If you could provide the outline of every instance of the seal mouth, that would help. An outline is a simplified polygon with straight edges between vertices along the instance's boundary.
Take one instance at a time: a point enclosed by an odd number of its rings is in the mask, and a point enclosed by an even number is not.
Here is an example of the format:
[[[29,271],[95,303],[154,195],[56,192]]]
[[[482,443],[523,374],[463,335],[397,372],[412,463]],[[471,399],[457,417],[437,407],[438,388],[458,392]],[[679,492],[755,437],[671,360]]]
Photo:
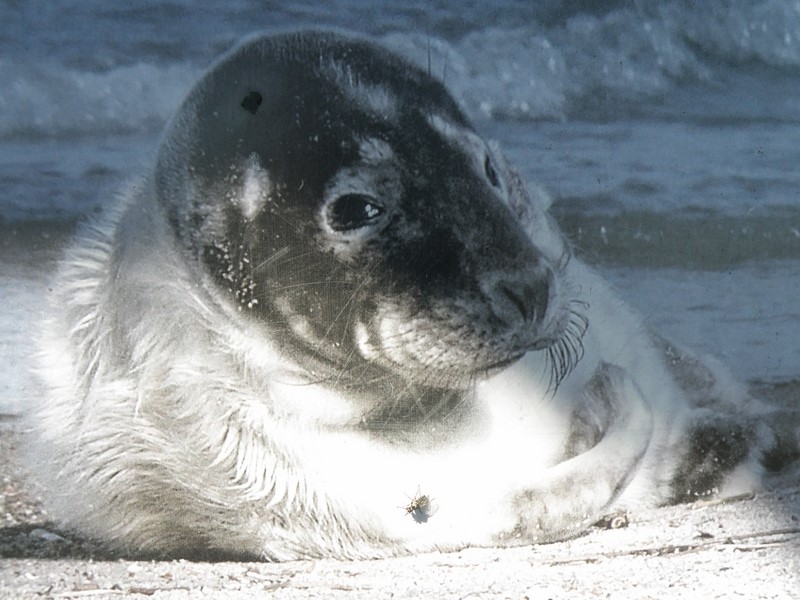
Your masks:
[[[477,380],[490,377],[509,367],[531,352],[542,353],[544,366],[543,379],[549,380],[548,389],[556,389],[582,358],[584,349],[582,339],[588,327],[584,302],[567,297],[550,282],[548,286],[548,315],[532,321],[519,317],[510,324],[491,312],[489,304],[462,298],[420,307],[411,300],[403,303],[396,298],[384,297],[361,303],[352,331],[354,350],[363,361],[416,384],[455,389],[468,387]]]
[[[488,378],[506,369],[521,359],[527,352],[521,351],[511,356],[480,367],[481,368],[476,369],[476,373],[483,377]]]
[[[577,365],[583,357],[584,351],[583,338],[588,328],[589,322],[583,312],[589,306],[582,300],[570,300],[562,315],[550,329],[546,335],[538,335],[530,342],[521,344],[521,348],[509,352],[509,356],[500,359],[476,369],[476,373],[492,376],[509,367],[529,352],[544,352],[546,367],[549,379],[547,390],[555,393],[561,383]]]

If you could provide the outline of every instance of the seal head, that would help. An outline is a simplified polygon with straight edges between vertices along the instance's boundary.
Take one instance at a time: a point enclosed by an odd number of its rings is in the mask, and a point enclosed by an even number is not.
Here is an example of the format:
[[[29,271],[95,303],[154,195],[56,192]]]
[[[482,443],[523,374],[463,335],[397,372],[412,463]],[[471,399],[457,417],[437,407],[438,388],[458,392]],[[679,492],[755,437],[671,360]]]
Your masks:
[[[251,40],[224,57],[193,90],[169,128],[156,168],[156,194],[168,212],[175,234],[220,301],[261,324],[280,349],[320,377],[334,378],[338,385],[357,387],[390,375],[433,387],[459,388],[518,359],[525,352],[553,346],[569,327],[571,313],[561,291],[558,276],[568,252],[557,233],[536,238],[536,231],[557,231],[543,209],[530,199],[520,181],[496,149],[482,141],[440,82],[372,43],[327,32],[306,32]]]

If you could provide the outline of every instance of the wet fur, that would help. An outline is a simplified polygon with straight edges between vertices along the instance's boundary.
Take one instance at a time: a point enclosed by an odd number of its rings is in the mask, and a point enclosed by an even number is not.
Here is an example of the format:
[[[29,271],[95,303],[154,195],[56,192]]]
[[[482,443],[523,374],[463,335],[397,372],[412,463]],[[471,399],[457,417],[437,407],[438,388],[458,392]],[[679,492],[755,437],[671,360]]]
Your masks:
[[[263,307],[283,290],[258,287],[271,268],[303,273],[302,253],[279,245],[246,268],[252,257],[230,241],[230,223],[214,212],[194,218],[180,201],[190,185],[176,176],[178,159],[192,140],[166,139],[158,173],[132,186],[100,220],[85,226],[65,256],[53,286],[52,315],[42,329],[40,370],[49,394],[32,414],[31,467],[47,485],[47,507],[64,525],[132,556],[230,555],[279,560],[324,556],[347,558],[378,557],[425,550],[552,541],[575,535],[611,510],[656,505],[758,486],[764,458],[796,443],[793,430],[777,435],[769,420],[775,416],[721,368],[661,339],[589,268],[573,257],[547,212],[549,197],[537,188],[527,192],[515,172],[500,159],[497,166],[511,213],[536,251],[530,261],[548,260],[555,274],[547,310],[562,311],[556,322],[528,314],[552,340],[516,359],[516,329],[496,345],[500,367],[463,376],[471,367],[469,352],[446,349],[474,340],[476,354],[488,354],[480,332],[469,332],[444,295],[419,325],[376,342],[368,331],[349,349],[310,350],[293,342],[303,336],[324,342],[359,316],[352,308],[389,264],[379,259],[350,284],[354,290],[335,311],[326,336],[317,336],[314,321],[291,320],[282,304],[268,320]],[[253,220],[269,207],[267,173],[247,164],[253,183],[226,214]],[[400,111],[387,88],[372,84],[348,88],[347,100],[367,110]],[[415,488],[436,500],[438,510],[420,523],[401,507]],[[489,290],[481,314],[506,316],[518,310],[522,291],[506,300]],[[404,354],[405,348],[442,342],[424,331],[427,326],[453,330],[426,363]],[[479,139],[434,122],[441,135],[482,153]],[[340,86],[354,76],[348,69],[325,63],[323,70]],[[332,238],[331,252],[347,265],[352,251]],[[384,312],[406,310],[405,301],[379,297]],[[362,147],[370,160],[384,161],[384,147]],[[509,262],[503,276],[517,286],[517,266]],[[245,93],[241,109],[253,115],[259,108]],[[281,42],[289,49],[307,39],[296,35]],[[413,366],[392,371],[395,359]],[[431,269],[431,277],[450,277]],[[348,42],[333,35],[333,45]],[[406,68],[392,57],[393,68]]]

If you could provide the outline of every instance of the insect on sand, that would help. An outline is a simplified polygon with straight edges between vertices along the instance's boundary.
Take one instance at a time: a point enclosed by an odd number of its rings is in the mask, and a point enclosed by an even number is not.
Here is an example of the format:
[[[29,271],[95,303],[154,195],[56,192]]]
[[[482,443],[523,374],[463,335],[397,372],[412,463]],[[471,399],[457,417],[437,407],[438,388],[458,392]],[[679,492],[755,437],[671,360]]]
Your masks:
[[[421,494],[418,488],[416,493],[407,505],[402,507],[407,515],[410,514],[416,523],[424,523],[438,511],[438,506],[433,498],[425,494]]]

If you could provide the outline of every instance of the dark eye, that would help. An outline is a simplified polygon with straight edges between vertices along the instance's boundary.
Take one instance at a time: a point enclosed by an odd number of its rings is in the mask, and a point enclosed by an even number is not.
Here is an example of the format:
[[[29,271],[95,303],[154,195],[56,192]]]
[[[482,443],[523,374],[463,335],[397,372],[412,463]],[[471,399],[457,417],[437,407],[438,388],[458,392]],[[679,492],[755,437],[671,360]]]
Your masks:
[[[500,187],[499,177],[496,171],[493,166],[491,159],[487,153],[484,162],[484,166],[485,174],[490,183],[495,187]]]
[[[328,218],[331,228],[340,232],[358,229],[369,225],[377,221],[384,212],[384,208],[380,205],[374,197],[364,194],[351,193],[340,196],[330,203],[328,210]]]

